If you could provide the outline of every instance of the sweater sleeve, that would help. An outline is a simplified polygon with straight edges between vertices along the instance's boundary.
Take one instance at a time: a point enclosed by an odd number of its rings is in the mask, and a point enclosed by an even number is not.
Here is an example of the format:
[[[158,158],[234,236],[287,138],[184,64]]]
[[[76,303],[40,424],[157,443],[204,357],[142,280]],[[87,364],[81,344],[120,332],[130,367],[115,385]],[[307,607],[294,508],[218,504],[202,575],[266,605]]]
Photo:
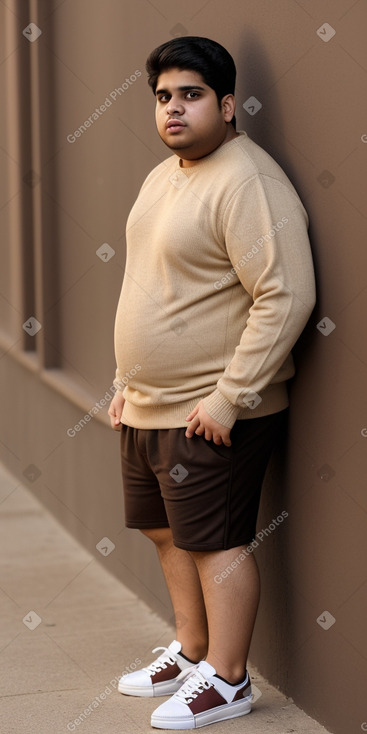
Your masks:
[[[307,232],[308,220],[307,215],[294,189],[278,180],[265,175],[256,175],[240,187],[227,206],[222,223],[224,240],[229,258],[240,282],[253,301],[244,330],[232,358],[217,383],[215,391],[204,399],[204,406],[211,417],[231,429],[240,410],[248,408],[261,401],[261,392],[272,382],[282,381],[281,368],[305,326],[315,304],[315,283],[310,245]],[[228,283],[228,287],[233,287],[233,280]]]

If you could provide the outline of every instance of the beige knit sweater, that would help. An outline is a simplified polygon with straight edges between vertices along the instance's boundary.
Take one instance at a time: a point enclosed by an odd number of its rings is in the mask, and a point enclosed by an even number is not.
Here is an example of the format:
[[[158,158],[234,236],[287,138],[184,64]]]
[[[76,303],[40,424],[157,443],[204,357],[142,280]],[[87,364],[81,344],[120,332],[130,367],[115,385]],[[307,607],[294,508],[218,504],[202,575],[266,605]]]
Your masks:
[[[294,188],[278,164],[243,132],[188,169],[182,168],[178,157],[173,155],[156,167],[145,180],[127,221],[127,263],[115,322],[116,388],[122,390],[126,400],[121,421],[128,425],[144,429],[182,427],[187,425],[185,417],[203,397],[206,410],[215,420],[231,428],[236,419],[254,418],[280,411],[288,405],[286,381],[295,374],[291,349],[305,326],[315,302],[314,274],[307,230],[307,215]]]

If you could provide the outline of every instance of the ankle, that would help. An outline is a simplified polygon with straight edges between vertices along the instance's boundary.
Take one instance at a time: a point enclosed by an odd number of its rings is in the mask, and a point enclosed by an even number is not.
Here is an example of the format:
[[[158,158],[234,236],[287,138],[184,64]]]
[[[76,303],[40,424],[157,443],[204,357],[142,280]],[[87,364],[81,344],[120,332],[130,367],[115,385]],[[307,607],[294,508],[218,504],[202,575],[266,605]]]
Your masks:
[[[243,668],[240,673],[240,675],[232,675],[223,676],[216,672],[216,676],[221,679],[227,683],[231,684],[229,685],[237,686],[244,682],[244,681],[246,677],[246,669],[244,672]]]
[[[223,680],[231,685],[238,685],[244,681],[246,677],[246,665],[240,664],[235,664],[229,667],[216,663],[212,662],[207,658],[207,662],[212,665],[216,669],[216,673],[218,677],[223,679]]]
[[[182,656],[191,662],[196,664],[197,663],[204,659],[207,652],[206,646],[202,646],[188,642],[182,642],[177,636],[178,641],[181,642],[181,652]]]

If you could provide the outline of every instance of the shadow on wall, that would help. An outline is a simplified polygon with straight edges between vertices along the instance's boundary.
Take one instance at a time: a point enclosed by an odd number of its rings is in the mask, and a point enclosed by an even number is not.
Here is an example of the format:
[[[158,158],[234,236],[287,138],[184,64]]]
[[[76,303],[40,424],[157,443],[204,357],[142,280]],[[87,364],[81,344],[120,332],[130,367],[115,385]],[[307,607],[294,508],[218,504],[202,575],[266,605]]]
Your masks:
[[[239,76],[243,79],[243,100],[247,101],[251,97],[255,97],[262,105],[269,91],[277,83],[272,73],[271,62],[259,36],[250,30],[243,33],[243,42],[239,50],[237,67]],[[241,122],[251,138],[267,151],[283,168],[293,183],[293,173],[286,154],[286,141],[281,149],[279,142],[279,135],[283,128],[282,114],[279,104],[274,104],[273,96],[271,110],[266,108],[265,104],[257,113],[253,114],[243,111],[240,118]]]
[[[268,98],[271,89],[271,108],[267,102],[258,113],[252,115],[242,109],[242,104],[238,106],[236,114],[238,122],[237,128],[245,129],[250,137],[270,154],[283,169],[294,186],[304,204],[310,219],[309,226],[309,236],[316,274],[316,289],[318,293],[317,270],[317,253],[313,244],[315,237],[311,212],[305,202],[305,186],[299,170],[289,158],[289,144],[284,135],[284,116],[277,97],[272,88],[280,81],[273,76],[271,63],[260,37],[250,30],[243,33],[243,42],[237,54],[239,60],[237,65],[238,75],[242,80],[243,98],[244,102],[253,96],[262,103]],[[309,325],[297,344],[295,355],[302,357],[302,345],[305,340],[305,335],[309,329]],[[237,98],[238,105],[241,99]]]
[[[279,82],[279,78],[275,79],[272,70],[271,60],[259,36],[250,30],[243,33],[243,41],[237,55],[239,60],[237,65],[238,73],[238,82],[242,80],[243,102],[254,96],[263,106],[257,113],[251,114],[242,109],[242,99],[238,99],[237,118],[239,118],[239,126],[246,130],[250,137],[269,153],[284,170],[302,199],[304,185],[298,168],[295,167],[289,157],[289,143],[284,135],[284,112],[274,91],[275,85]],[[271,96],[271,103],[268,102]]]
[[[262,586],[261,597],[250,654],[251,662],[272,681],[276,681],[276,685],[287,689],[287,666],[283,664],[289,657],[289,633],[288,629],[290,600],[289,595],[289,579],[287,558],[290,551],[288,545],[289,501],[286,478],[289,458],[289,425],[290,421],[288,416],[283,431],[279,436],[267,470],[263,486],[257,526],[257,534],[256,539],[259,543],[255,555],[259,566]]]
[[[257,526],[260,542],[256,552],[262,580],[262,595],[250,654],[251,660],[265,676],[283,690],[289,690],[289,677],[291,673],[291,666],[287,664],[294,653],[297,631],[293,616],[292,581],[289,565],[290,554],[295,551],[291,542],[289,527],[294,489],[292,483],[298,459],[297,430],[297,406],[292,400],[292,387],[311,367],[315,345],[314,312],[293,351],[296,368],[296,377],[290,383],[290,408],[288,418],[283,432],[279,437],[265,477]],[[295,168],[289,157],[289,145],[284,135],[284,112],[273,89],[270,106],[266,101],[277,80],[273,76],[271,63],[260,37],[251,30],[243,33],[243,41],[237,55],[241,96],[237,94],[238,105],[237,110],[238,129],[245,129],[249,136],[273,157],[283,169],[303,200],[304,188],[301,172]],[[254,96],[263,106],[257,113],[250,115],[241,105]],[[312,247],[312,228],[310,224],[309,235]]]

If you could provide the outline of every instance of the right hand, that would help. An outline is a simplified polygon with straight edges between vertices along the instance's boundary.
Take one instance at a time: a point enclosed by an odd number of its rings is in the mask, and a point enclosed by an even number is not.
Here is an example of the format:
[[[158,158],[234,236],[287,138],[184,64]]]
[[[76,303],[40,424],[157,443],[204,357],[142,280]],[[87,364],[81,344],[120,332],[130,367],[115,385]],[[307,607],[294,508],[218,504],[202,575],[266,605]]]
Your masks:
[[[119,391],[115,393],[109,408],[108,413],[110,417],[111,426],[113,430],[120,431],[121,429],[121,423],[120,421],[123,410],[125,399],[122,394],[123,393]]]

